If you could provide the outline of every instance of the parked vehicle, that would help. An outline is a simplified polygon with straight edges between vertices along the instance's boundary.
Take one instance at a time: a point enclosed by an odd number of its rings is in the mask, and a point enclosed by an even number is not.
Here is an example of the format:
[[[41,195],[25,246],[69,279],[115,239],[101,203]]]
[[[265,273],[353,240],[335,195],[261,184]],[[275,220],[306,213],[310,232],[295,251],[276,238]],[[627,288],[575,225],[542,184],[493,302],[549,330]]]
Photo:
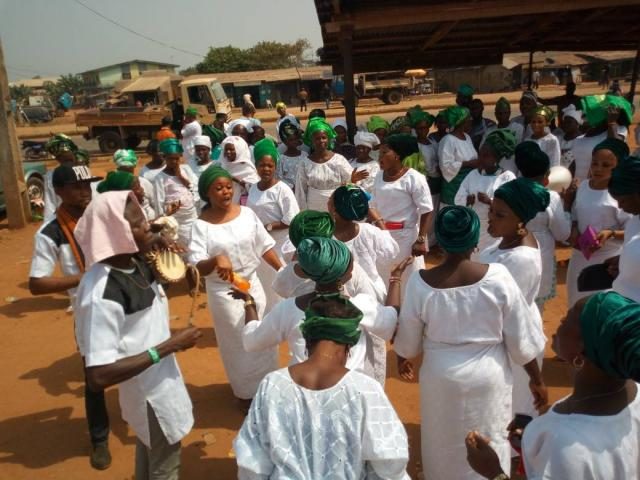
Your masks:
[[[378,98],[387,104],[399,104],[407,94],[409,90],[415,88],[415,78],[410,76],[406,76],[404,71],[390,71],[388,72],[383,72],[363,73],[354,75],[354,85],[356,98]],[[335,99],[342,99],[344,96],[344,80],[343,76],[335,76],[333,82]]]
[[[21,148],[22,148],[24,157],[27,161],[31,160],[46,159],[49,155],[45,149],[46,141],[27,140],[23,140]]]
[[[173,113],[169,105],[175,104],[177,99],[182,99],[182,111],[194,106],[198,111],[199,120],[204,124],[212,123],[216,113],[231,113],[231,105],[221,85],[213,75],[203,75],[193,79],[167,75],[159,76],[155,74],[147,76],[143,75],[121,90],[127,97],[127,106],[97,108],[76,114],[76,125],[87,127],[86,139],[98,139],[100,150],[104,153],[111,153],[120,148],[136,148],[143,139],[152,139],[160,128],[162,118],[167,117],[173,118]],[[136,102],[147,104],[147,106],[135,106]]]
[[[31,205],[32,211],[38,211],[42,209],[44,205],[45,177],[46,173],[46,165],[42,162],[29,162],[23,164],[24,180],[26,184],[27,188],[28,197]],[[0,181],[0,212],[4,212],[6,210],[6,206],[2,184]]]
[[[50,122],[53,118],[51,114],[48,109],[42,106],[25,106],[21,108],[23,117],[31,124],[44,123]]]

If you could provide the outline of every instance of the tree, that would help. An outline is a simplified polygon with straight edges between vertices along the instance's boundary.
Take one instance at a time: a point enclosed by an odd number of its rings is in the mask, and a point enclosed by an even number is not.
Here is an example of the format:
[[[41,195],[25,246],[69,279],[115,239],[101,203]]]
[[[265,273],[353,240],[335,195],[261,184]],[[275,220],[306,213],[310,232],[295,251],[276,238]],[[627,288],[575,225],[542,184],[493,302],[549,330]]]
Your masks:
[[[10,97],[15,100],[18,105],[21,105],[27,103],[31,90],[30,88],[24,85],[20,84],[21,85],[13,85],[9,87]]]
[[[284,43],[269,41],[260,42],[249,49],[242,49],[231,46],[210,48],[204,60],[195,66],[195,70],[199,73],[211,73],[234,72],[286,68],[300,66],[310,63],[305,58],[305,53],[312,47],[307,39],[300,39],[292,43]],[[191,71],[191,67],[185,71]]]

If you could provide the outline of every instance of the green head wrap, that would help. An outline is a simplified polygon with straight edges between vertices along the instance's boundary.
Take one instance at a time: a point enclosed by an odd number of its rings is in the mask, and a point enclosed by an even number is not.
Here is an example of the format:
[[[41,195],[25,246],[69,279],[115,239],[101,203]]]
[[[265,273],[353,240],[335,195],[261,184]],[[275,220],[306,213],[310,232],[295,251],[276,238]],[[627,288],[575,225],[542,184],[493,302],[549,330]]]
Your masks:
[[[369,195],[362,189],[354,185],[339,186],[334,192],[333,197],[334,205],[337,212],[343,219],[354,221],[359,221],[364,219],[368,213],[369,205]]]
[[[384,142],[388,147],[399,155],[402,161],[412,154],[419,152],[419,150],[416,138],[409,134],[404,133],[402,134],[394,134],[385,138]]]
[[[516,165],[523,177],[532,178],[543,176],[550,170],[550,160],[548,155],[543,151],[541,149],[537,142],[533,141],[524,141],[517,146],[515,150],[515,159]]]
[[[309,237],[323,237],[330,238],[333,234],[335,230],[335,224],[334,220],[330,214],[326,212],[322,212],[311,210],[305,210],[298,213],[292,220],[289,227],[289,238],[292,244],[297,248],[302,240]]]
[[[359,324],[363,317],[363,313],[345,297],[335,293],[335,295],[324,295],[311,300],[308,307],[305,311],[305,319],[300,325],[300,330],[306,342],[324,340],[329,340],[340,344],[352,346],[358,342],[361,334]],[[325,311],[331,311],[331,306],[337,303],[341,307],[340,315],[333,314],[329,315]]]
[[[581,106],[588,123],[591,127],[595,127],[607,122],[608,114],[607,109],[611,106],[620,109],[620,115],[618,122],[625,125],[629,125],[633,116],[633,107],[625,98],[618,96],[608,95],[596,95],[586,96],[581,99]]]
[[[410,125],[414,128],[419,122],[425,121],[429,127],[434,123],[435,117],[422,109],[419,105],[415,107],[411,108],[407,111],[407,116],[409,120]]]
[[[617,138],[608,138],[603,141],[595,146],[593,150],[594,153],[599,150],[608,150],[612,152],[616,157],[619,163],[630,154],[628,145],[623,141]]]
[[[45,148],[47,152],[55,157],[56,156],[63,152],[69,151],[74,153],[77,152],[78,148],[74,142],[65,134],[56,134],[46,143]]]
[[[367,129],[370,133],[374,133],[375,130],[382,129],[389,130],[390,125],[385,119],[379,116],[372,116],[366,125]]]
[[[462,253],[467,252],[475,248],[479,242],[480,230],[480,221],[478,216],[474,210],[470,208],[461,206],[447,206],[440,210],[436,216],[435,225],[435,233],[438,244],[446,251],[450,253]]]
[[[345,274],[351,262],[351,253],[348,247],[342,242],[331,238],[319,237],[309,237],[302,240],[297,248],[297,255],[298,263],[303,272],[312,280],[318,284],[325,285],[334,283],[341,279]]]
[[[615,377],[640,381],[640,304],[628,299],[613,291],[598,293],[590,297],[584,306],[580,315],[580,324],[585,356],[593,363],[608,374]]]
[[[226,137],[226,134],[221,130],[217,128],[212,125],[202,125],[202,133],[210,138],[213,147],[220,144]]]
[[[488,134],[484,144],[492,149],[498,159],[508,158],[513,155],[517,144],[517,140],[514,133],[510,130],[505,128],[506,129],[498,129]]]
[[[198,182],[198,193],[201,199],[205,202],[209,202],[208,193],[209,188],[214,181],[218,178],[222,177],[227,178],[231,180],[232,178],[231,174],[223,168],[217,165],[212,165],[203,171],[200,176]]]
[[[190,106],[185,111],[185,115],[194,116],[195,118],[198,114],[198,111],[196,107]]]
[[[324,118],[319,117],[315,117],[307,123],[307,127],[304,133],[303,140],[304,144],[310,147],[312,146],[312,141],[313,135],[317,132],[322,131],[326,133],[330,142],[336,137],[336,133],[332,127],[326,122]]]
[[[457,90],[457,94],[467,97],[472,97],[474,93],[474,91],[473,87],[467,84],[461,84]]]
[[[408,117],[406,116],[395,117],[392,121],[389,128],[389,133],[393,134],[400,133],[400,130],[404,127],[411,127],[411,125]]]
[[[608,188],[610,194],[614,196],[623,195],[627,195],[635,193],[640,193],[640,158],[632,156],[628,156],[620,162],[612,172],[612,174]]]
[[[447,121],[450,128],[453,129],[457,127],[465,121],[470,115],[469,109],[455,105],[447,108],[442,112]]]
[[[158,145],[158,149],[160,153],[167,154],[182,154],[183,150],[182,146],[179,140],[175,138],[169,138],[161,141]]]
[[[498,198],[504,201],[520,219],[525,224],[531,220],[540,212],[544,211],[548,206],[550,202],[550,195],[547,189],[538,183],[527,178],[521,177],[504,184],[497,189],[494,194],[494,198]]]
[[[116,170],[118,171],[114,171],[108,172],[106,178],[97,185],[97,192],[102,193],[112,191],[118,191],[131,190],[136,177],[129,172]]]
[[[511,108],[510,102],[504,97],[500,97],[497,101],[495,106],[496,110],[498,107],[507,108],[510,110]]]
[[[115,164],[119,167],[134,167],[138,164],[138,159],[134,151],[129,149],[119,149],[114,153],[113,158]]]
[[[267,138],[265,138],[255,143],[253,152],[254,162],[257,165],[261,159],[265,156],[271,156],[275,164],[277,165],[279,158],[279,154],[275,145],[273,141]]]
[[[547,123],[549,123],[555,118],[555,114],[553,110],[547,106],[542,105],[537,107],[534,111],[534,115],[538,115],[543,117],[546,119]]]

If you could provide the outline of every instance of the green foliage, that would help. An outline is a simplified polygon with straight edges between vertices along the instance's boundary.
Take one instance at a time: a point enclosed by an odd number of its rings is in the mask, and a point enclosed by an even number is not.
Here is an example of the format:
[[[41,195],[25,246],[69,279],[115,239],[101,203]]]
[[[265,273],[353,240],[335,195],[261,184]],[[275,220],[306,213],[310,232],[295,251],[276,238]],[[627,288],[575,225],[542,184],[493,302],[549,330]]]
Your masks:
[[[292,43],[284,43],[269,41],[260,42],[249,49],[242,49],[231,46],[211,48],[204,60],[195,66],[195,70],[199,73],[211,73],[234,72],[286,68],[298,66],[303,66],[306,62],[304,53],[312,47],[307,39],[300,39]],[[192,71],[193,67],[185,71]]]
[[[9,87],[10,97],[16,101],[18,105],[22,105],[28,103],[28,98],[30,94],[31,90],[29,87],[22,85],[13,85]]]

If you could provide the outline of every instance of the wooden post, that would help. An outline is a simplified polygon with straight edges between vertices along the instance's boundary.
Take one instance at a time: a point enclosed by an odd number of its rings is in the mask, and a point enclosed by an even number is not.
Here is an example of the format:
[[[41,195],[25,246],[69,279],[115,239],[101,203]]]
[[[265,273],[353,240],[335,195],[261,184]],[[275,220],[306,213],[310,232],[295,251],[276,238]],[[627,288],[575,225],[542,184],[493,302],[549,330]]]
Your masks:
[[[343,61],[344,95],[345,111],[348,130],[348,137],[352,143],[356,130],[356,113],[354,81],[352,45],[352,27],[348,26],[343,26],[340,32],[341,46]]]
[[[528,90],[532,90],[532,84],[533,64],[533,58],[534,52],[530,50],[529,55],[529,61],[528,82]]]
[[[4,195],[9,228],[25,228],[30,217],[30,207],[23,172],[21,158],[16,131],[14,115],[11,109],[11,101],[1,39],[0,41],[0,174]]]
[[[630,89],[628,95],[628,99],[632,105],[633,104],[636,88],[639,70],[640,68],[640,45],[639,43],[637,50],[632,73]]]

